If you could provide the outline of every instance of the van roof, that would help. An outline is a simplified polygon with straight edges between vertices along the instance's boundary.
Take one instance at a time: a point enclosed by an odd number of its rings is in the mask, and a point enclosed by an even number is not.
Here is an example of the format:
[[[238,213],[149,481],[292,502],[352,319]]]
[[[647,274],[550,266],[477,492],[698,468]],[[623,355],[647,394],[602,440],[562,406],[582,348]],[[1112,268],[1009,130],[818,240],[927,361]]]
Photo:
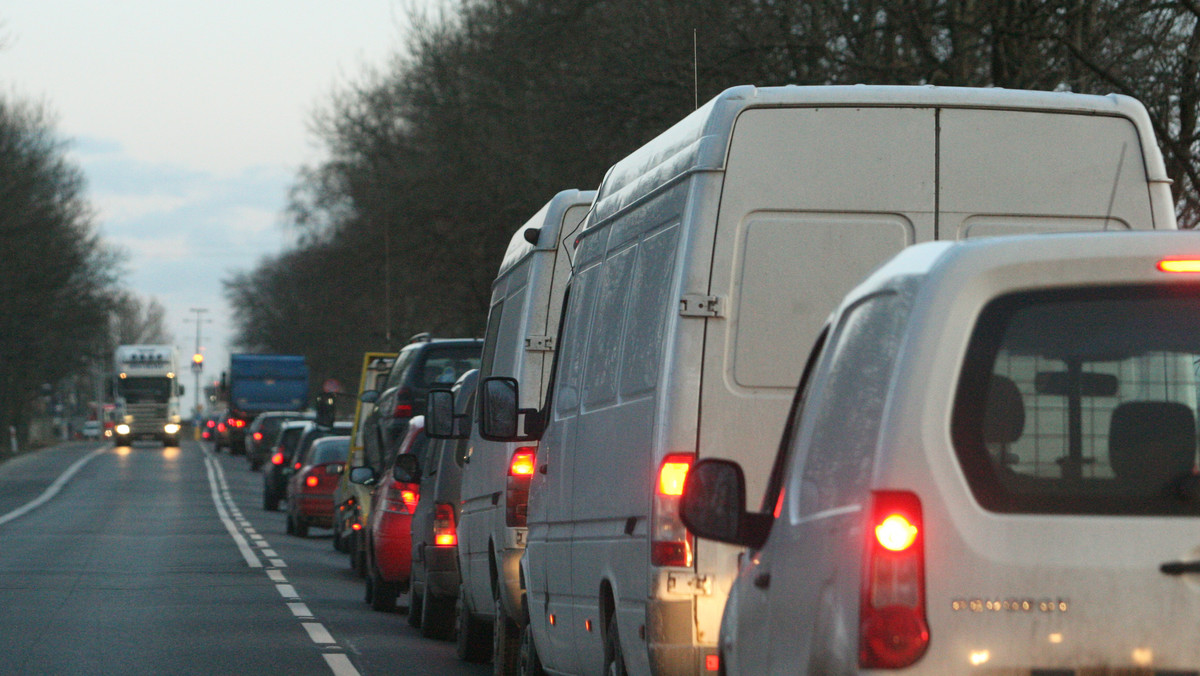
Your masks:
[[[594,190],[583,191],[576,189],[568,189],[558,193],[531,218],[515,232],[510,241],[496,277],[501,276],[532,251],[537,250],[553,250],[558,246],[559,232],[565,212],[572,207],[583,204],[590,205],[596,194]],[[536,247],[525,239],[525,232],[532,229],[541,229]]]
[[[1155,266],[1164,258],[1187,257],[1200,259],[1200,233],[1192,231],[1114,231],[1106,232],[1045,233],[923,243],[908,247],[873,272],[844,298],[840,305],[839,312],[865,297],[893,286],[903,278],[926,277],[922,285],[941,285],[960,290],[969,277],[977,280],[988,276],[989,271],[1018,266],[1030,266],[1048,262],[1081,261],[1097,261],[1088,280],[1056,278],[1041,286],[1106,283],[1136,283],[1168,279]],[[1200,273],[1189,273],[1191,279],[1200,281]],[[1026,283],[1036,287],[1040,285],[1027,279]]]
[[[749,108],[811,106],[891,106],[1000,108],[1018,110],[1044,110],[1068,113],[1123,116],[1130,119],[1136,127],[1146,152],[1158,153],[1148,114],[1140,102],[1130,97],[1114,94],[1104,96],[1057,92],[963,87],[864,85],[759,87],[744,85],[728,89],[613,166],[602,181],[588,226],[608,218],[680,176],[696,171],[723,169],[734,122],[741,112]],[[1160,160],[1146,167],[1152,181],[1168,180]]]

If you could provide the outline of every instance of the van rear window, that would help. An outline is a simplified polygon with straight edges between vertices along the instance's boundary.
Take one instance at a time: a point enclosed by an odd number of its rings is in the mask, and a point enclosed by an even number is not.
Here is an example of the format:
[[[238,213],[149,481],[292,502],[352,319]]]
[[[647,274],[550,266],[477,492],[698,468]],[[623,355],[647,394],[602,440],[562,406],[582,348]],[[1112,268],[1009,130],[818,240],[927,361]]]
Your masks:
[[[988,510],[1013,513],[1200,515],[1200,482],[1197,478],[1197,367],[1200,363],[1200,288],[1180,285],[1013,294],[991,302],[978,319],[957,393],[951,428],[955,451],[977,501]]]

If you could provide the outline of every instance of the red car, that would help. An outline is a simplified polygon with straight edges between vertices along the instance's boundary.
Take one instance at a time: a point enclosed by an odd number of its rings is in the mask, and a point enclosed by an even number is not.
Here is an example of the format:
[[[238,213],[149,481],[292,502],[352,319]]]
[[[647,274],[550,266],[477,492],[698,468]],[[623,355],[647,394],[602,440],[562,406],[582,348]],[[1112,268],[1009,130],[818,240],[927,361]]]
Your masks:
[[[371,509],[367,522],[367,568],[365,600],[376,610],[386,611],[394,608],[397,597],[409,587],[411,567],[411,522],[419,497],[419,478],[406,475],[402,468],[397,467],[397,459],[408,453],[420,458],[427,452],[428,440],[425,434],[423,415],[412,419],[397,451],[381,475],[375,478],[375,486],[372,493]]]
[[[288,478],[287,495],[288,499],[287,522],[287,533],[306,538],[310,526],[331,528],[334,512],[333,495],[348,456],[349,436],[332,436],[317,439],[309,446],[302,457],[297,459],[298,469]]]

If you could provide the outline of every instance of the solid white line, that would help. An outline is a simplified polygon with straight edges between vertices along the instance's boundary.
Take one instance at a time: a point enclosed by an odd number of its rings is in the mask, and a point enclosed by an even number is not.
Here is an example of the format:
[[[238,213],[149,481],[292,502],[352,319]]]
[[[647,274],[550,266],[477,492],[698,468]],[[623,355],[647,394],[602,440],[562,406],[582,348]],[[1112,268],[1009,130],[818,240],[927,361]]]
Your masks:
[[[36,498],[23,506],[0,517],[0,526],[20,517],[45,503],[55,496],[72,477],[85,465],[96,457],[107,452],[109,448],[104,446],[79,459],[65,470],[59,477]]]
[[[254,568],[261,568],[262,564],[236,526],[230,519],[218,494],[217,485],[217,479],[214,472],[215,461],[206,453],[205,458],[205,464],[211,491],[212,498],[219,517],[234,541],[249,567]],[[220,468],[216,465],[215,469],[218,473]]]
[[[322,624],[317,622],[302,622],[301,624],[308,633],[310,638],[314,643],[323,644],[333,644],[337,642]]]
[[[327,663],[333,672],[334,676],[360,676],[358,672],[345,654],[325,654],[324,657]]]

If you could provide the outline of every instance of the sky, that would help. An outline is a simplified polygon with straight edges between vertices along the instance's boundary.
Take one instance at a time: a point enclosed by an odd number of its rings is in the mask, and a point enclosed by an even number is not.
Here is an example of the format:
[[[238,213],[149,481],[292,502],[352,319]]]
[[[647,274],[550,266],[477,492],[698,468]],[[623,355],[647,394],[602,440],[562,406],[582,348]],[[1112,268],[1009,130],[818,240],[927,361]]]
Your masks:
[[[298,169],[321,161],[321,145],[311,130],[312,115],[329,101],[333,93],[371,68],[382,68],[402,49],[410,12],[429,0],[4,0],[0,2],[0,95],[44,103],[55,116],[57,133],[70,142],[70,157],[84,172],[102,238],[128,253],[122,283],[145,298],[154,297],[167,308],[167,327],[186,359],[196,348],[197,315],[205,364],[201,382],[213,381],[227,368],[233,327],[220,282],[293,245],[295,234],[282,215]],[[193,378],[188,376],[185,404],[194,404]]]

